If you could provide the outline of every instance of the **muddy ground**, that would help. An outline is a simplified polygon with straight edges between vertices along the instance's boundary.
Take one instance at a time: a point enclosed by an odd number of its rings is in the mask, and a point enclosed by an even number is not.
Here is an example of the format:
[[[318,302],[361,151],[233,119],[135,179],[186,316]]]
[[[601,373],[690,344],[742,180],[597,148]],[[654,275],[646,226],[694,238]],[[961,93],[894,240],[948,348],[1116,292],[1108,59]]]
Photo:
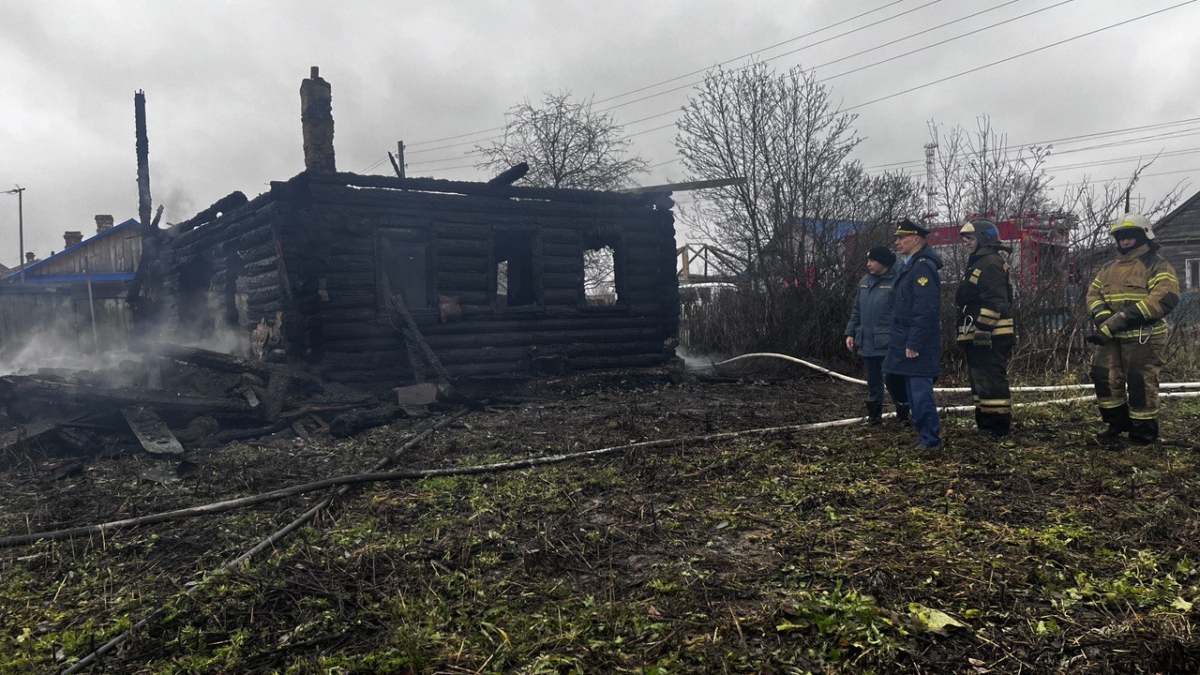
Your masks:
[[[704,378],[663,371],[583,374],[524,383],[455,418],[450,405],[339,441],[313,430],[189,452],[185,463],[137,453],[75,465],[31,456],[0,473],[0,537],[45,532],[192,507],[369,470],[395,453],[394,470],[472,467],[663,439],[677,441],[541,466],[380,482],[300,494],[228,512],[0,549],[0,673],[60,673],[87,658],[86,673],[1179,673],[1200,672],[1200,455],[1193,444],[1200,426],[1199,399],[1170,399],[1163,404],[1163,443],[1149,447],[1103,446],[1091,439],[1099,427],[1093,407],[1083,403],[1022,409],[1016,434],[1001,443],[974,435],[965,415],[945,415],[946,448],[934,453],[913,452],[914,433],[894,425],[710,436],[859,415],[863,393],[857,386],[775,366],[729,378]],[[328,509],[224,573],[215,573],[327,498]],[[117,635],[127,637],[97,658],[88,656]],[[940,404],[970,403],[962,395],[942,397]]]

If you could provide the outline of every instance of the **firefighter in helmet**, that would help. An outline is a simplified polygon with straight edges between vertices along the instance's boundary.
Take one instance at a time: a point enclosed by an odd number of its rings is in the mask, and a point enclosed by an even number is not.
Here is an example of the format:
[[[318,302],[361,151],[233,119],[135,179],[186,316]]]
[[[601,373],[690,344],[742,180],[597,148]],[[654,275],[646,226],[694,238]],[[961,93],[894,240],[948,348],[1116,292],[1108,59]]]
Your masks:
[[[1109,426],[1097,437],[1104,442],[1112,442],[1127,432],[1132,443],[1149,444],[1158,439],[1158,374],[1163,364],[1168,336],[1167,316],[1179,302],[1179,285],[1175,269],[1157,253],[1159,248],[1147,217],[1136,213],[1126,213],[1109,228],[1117,246],[1117,257],[1102,266],[1087,291],[1086,302],[1098,330],[1086,340],[1098,346],[1091,371],[1102,420]]]
[[[963,351],[975,407],[975,419],[979,432],[998,438],[1008,435],[1011,425],[1011,398],[1007,367],[1015,339],[1012,309],[1012,291],[1009,265],[1002,253],[1011,253],[1011,249],[1001,244],[997,224],[988,219],[973,219],[964,224],[959,232],[969,253],[965,275],[956,292],[956,303],[958,310],[957,343]]]

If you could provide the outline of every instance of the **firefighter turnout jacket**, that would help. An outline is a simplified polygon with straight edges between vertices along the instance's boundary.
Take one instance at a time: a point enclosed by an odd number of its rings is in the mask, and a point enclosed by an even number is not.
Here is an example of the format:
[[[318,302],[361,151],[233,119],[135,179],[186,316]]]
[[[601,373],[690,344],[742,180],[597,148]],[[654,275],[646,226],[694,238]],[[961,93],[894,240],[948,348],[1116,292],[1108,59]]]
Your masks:
[[[974,341],[976,331],[990,332],[992,341],[1011,343],[1014,339],[1014,329],[1009,265],[995,245],[978,246],[969,258],[964,279],[956,291],[956,304],[959,309],[957,329],[957,341],[961,343]]]
[[[1168,328],[1165,318],[1179,302],[1179,285],[1174,268],[1164,259],[1157,254],[1157,247],[1151,243],[1134,248],[1102,266],[1088,289],[1086,300],[1089,312],[1100,331],[1110,338],[1145,340],[1148,336],[1167,333]]]

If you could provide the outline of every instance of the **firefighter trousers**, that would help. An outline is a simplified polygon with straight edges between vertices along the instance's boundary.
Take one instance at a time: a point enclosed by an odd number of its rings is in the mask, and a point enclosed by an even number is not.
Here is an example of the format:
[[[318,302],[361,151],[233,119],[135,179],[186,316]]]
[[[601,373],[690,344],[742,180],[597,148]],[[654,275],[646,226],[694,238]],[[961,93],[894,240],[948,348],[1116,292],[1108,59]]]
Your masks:
[[[963,347],[970,386],[973,395],[977,427],[982,431],[998,436],[1007,435],[1010,431],[1012,415],[1012,403],[1007,368],[1013,345],[1009,342],[996,341],[990,348],[968,344]]]
[[[1164,362],[1168,334],[1164,332],[1139,338],[1118,338],[1105,345],[1098,347],[1092,365],[1091,374],[1102,418],[1114,432],[1129,431],[1132,439],[1153,441],[1157,436],[1157,424],[1159,383],[1158,376]]]

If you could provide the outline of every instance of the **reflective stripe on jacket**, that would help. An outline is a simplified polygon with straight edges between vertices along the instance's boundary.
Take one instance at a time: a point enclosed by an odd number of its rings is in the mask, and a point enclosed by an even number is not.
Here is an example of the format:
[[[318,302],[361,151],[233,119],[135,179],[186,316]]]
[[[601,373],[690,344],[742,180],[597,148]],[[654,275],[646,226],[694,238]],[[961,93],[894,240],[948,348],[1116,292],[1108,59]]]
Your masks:
[[[1088,310],[1098,326],[1115,314],[1123,311],[1127,318],[1124,328],[1114,333],[1116,338],[1133,338],[1167,332],[1166,317],[1178,303],[1180,290],[1175,270],[1168,262],[1157,254],[1158,246],[1152,243],[1131,250],[1104,264],[1088,288],[1086,299]]]
[[[977,330],[991,332],[993,340],[1014,340],[1014,327],[1012,309],[1012,292],[1009,266],[995,246],[979,246],[970,256],[964,279],[956,291],[956,303],[958,307],[957,340],[961,342],[971,342]]]

